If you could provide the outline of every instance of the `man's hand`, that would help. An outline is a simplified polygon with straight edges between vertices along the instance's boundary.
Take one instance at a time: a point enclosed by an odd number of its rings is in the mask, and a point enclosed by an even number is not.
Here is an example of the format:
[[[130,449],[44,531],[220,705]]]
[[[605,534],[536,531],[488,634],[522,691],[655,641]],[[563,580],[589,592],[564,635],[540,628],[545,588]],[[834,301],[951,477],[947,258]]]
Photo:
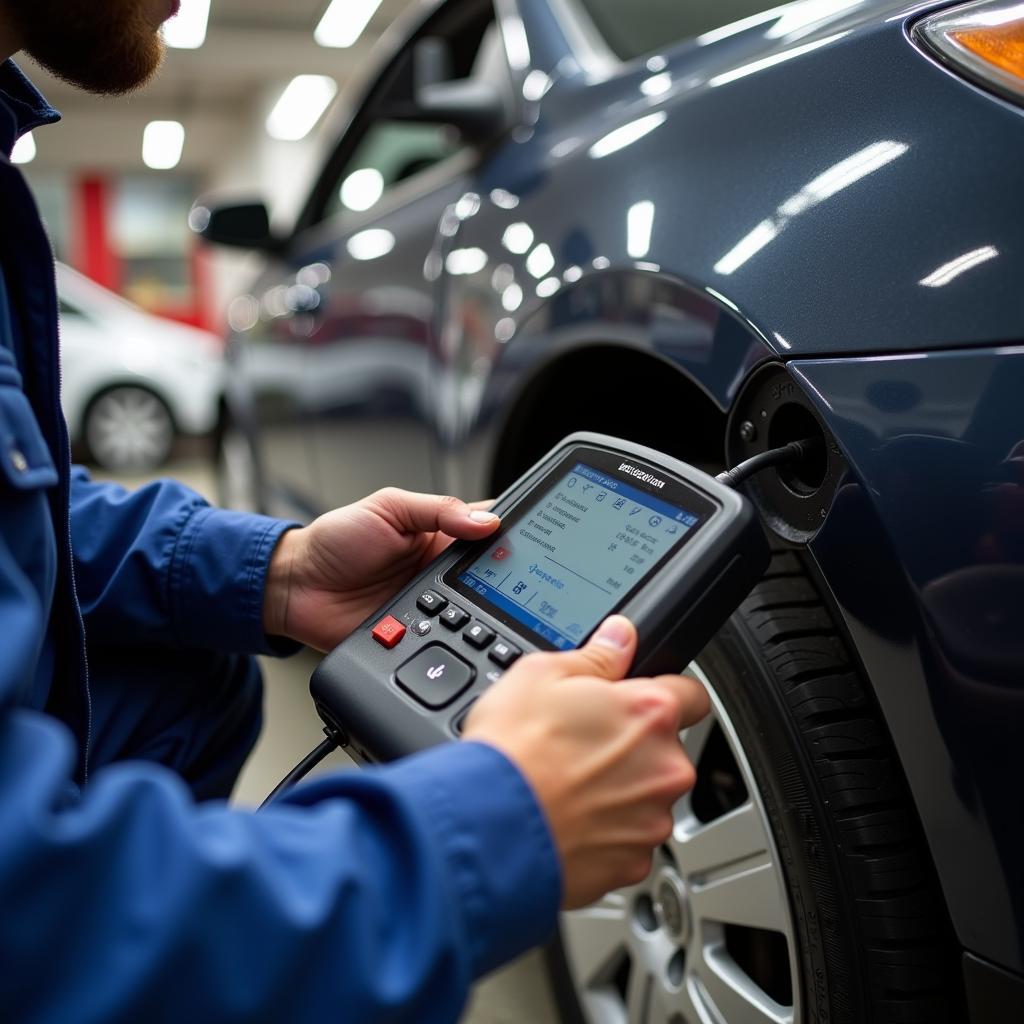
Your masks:
[[[525,656],[479,700],[468,717],[463,738],[488,743],[508,755],[528,780],[547,816],[563,867],[563,905],[566,910],[586,905],[613,889],[638,882],[650,872],[654,848],[668,838],[673,825],[671,806],[695,784],[695,772],[678,739],[679,730],[701,719],[709,710],[708,696],[698,681],[678,675],[618,682],[632,663],[636,644],[636,629],[622,616],[612,616],[584,648],[573,652]]]
[[[282,536],[269,566],[262,619],[267,633],[290,637],[325,652],[333,648],[367,617],[390,598],[455,539],[479,540],[495,531],[500,518],[486,511],[489,501],[469,505],[455,498],[412,493],[389,487],[351,505],[323,515],[306,528],[288,531]]]

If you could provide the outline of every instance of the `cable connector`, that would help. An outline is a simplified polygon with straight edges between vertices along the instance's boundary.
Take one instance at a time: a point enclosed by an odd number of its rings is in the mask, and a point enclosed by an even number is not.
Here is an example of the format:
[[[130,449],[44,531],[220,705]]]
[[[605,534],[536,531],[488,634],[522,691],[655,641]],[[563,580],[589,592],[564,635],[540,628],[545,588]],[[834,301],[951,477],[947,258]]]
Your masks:
[[[756,473],[766,468],[802,461],[819,452],[824,442],[819,436],[792,442],[780,447],[761,452],[736,466],[717,475],[716,480],[725,485],[734,488]]]

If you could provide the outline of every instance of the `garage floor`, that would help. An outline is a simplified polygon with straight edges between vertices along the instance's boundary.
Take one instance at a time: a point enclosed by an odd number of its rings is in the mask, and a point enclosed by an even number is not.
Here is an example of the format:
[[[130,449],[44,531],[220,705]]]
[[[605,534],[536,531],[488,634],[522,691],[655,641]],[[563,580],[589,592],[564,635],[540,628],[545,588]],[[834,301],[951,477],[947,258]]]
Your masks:
[[[308,679],[318,660],[311,653],[305,653],[284,661],[264,659],[266,724],[258,745],[243,771],[233,799],[240,804],[251,806],[258,804],[274,786],[323,737],[308,694]],[[557,1024],[558,1019],[537,954],[531,954],[480,984],[462,1024]],[[176,477],[205,495],[213,496],[213,481],[209,466],[203,458],[184,457],[166,468],[165,474]],[[347,769],[358,770],[341,752],[335,752],[316,771]],[[144,483],[148,477],[129,478],[119,477],[119,482],[131,487]],[[98,479],[103,473],[93,472]]]

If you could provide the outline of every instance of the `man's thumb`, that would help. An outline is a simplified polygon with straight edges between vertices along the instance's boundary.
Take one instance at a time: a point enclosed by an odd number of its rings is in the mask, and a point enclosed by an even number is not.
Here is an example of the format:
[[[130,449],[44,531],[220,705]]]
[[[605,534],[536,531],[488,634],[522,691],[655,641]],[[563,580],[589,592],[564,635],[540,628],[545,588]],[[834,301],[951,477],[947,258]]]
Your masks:
[[[626,618],[620,615],[612,615],[605,620],[583,648],[565,656],[570,663],[572,674],[590,673],[611,680],[621,680],[630,669],[636,651],[637,637],[635,626]]]

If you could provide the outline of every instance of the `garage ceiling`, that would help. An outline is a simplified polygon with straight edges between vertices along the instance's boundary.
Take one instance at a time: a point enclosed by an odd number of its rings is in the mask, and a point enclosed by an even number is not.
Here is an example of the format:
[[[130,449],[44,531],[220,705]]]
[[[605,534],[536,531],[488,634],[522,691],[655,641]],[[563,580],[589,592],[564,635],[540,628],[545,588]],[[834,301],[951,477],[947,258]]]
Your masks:
[[[113,129],[133,136],[128,162],[138,166],[138,143],[133,139],[146,121],[156,119],[195,120],[212,129],[201,133],[207,141],[202,154],[191,153],[188,162],[193,170],[217,163],[215,121],[234,127],[255,117],[257,108],[297,73],[331,74],[342,86],[363,65],[380,34],[411,4],[411,0],[384,0],[360,39],[349,49],[327,49],[314,42],[313,33],[329,0],[213,0],[206,43],[197,50],[171,49],[157,78],[139,94],[124,98],[91,97],[57,80],[22,56],[22,65],[51,102],[65,115],[65,124],[56,130],[62,139],[43,131],[37,133],[40,165],[55,169],[70,164],[80,167],[90,162],[98,168],[117,168],[123,163],[120,144],[110,134]],[[71,159],[73,135],[93,151]],[[110,140],[110,147],[96,148],[96,139]]]

